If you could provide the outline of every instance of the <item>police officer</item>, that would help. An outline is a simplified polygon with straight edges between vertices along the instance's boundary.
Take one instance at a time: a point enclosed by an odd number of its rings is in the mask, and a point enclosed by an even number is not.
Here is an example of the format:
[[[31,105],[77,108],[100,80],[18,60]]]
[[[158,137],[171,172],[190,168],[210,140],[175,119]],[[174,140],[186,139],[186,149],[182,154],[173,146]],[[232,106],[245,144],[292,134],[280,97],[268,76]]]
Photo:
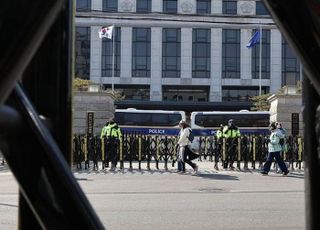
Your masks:
[[[221,156],[222,149],[223,143],[223,128],[224,128],[223,124],[220,124],[220,128],[216,131],[216,144],[215,159],[215,163],[214,168],[217,170],[219,170],[218,165],[219,159]]]
[[[110,120],[108,125],[106,128],[105,133],[106,131],[107,143],[106,150],[108,158],[111,162],[111,166],[110,171],[114,171],[116,167],[117,163],[118,155],[118,151],[119,141],[122,137],[122,134],[120,128],[119,128],[117,123],[115,123],[113,119],[111,120]]]
[[[104,142],[104,149],[106,150],[108,147],[107,138],[106,133],[107,135],[107,128],[109,124],[108,120],[103,127],[101,131],[100,137],[101,141],[103,138]],[[106,151],[104,151],[104,157],[103,155],[104,161],[102,162],[103,166],[103,170],[105,167],[109,167],[109,162],[106,156]]]
[[[233,163],[236,155],[236,151],[237,147],[238,137],[240,137],[240,130],[235,126],[233,118],[228,121],[228,125],[223,128],[223,135],[226,139],[226,144],[228,156],[224,165],[224,168],[227,168],[229,162],[229,168],[233,170],[234,168]]]
[[[101,131],[100,136],[101,139],[106,137],[107,127],[109,124],[109,122],[106,122]]]

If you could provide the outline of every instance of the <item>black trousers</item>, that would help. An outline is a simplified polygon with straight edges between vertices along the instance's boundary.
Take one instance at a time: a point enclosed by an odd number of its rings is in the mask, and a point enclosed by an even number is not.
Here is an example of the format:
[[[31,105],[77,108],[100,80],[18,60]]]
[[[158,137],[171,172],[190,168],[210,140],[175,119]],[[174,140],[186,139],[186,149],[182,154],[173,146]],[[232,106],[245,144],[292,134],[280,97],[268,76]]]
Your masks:
[[[112,138],[107,138],[106,150],[106,159],[107,161],[111,161],[111,165],[115,167],[116,167],[118,159],[118,139],[116,138],[110,137]]]
[[[216,145],[215,156],[215,163],[218,163],[220,158],[222,154],[222,145],[223,144],[219,143]]]
[[[236,147],[238,147],[234,144],[233,144],[229,146],[228,151],[228,160],[231,165],[233,164],[235,159],[236,153]]]
[[[226,144],[227,152],[227,156],[225,164],[224,162],[224,167],[226,168],[228,164],[231,165],[233,165],[236,155],[237,145],[237,139],[233,138],[229,138],[231,139],[227,140],[227,146]]]
[[[190,150],[191,149],[187,146],[185,146],[183,157],[183,162],[180,163],[180,168],[178,164],[178,169],[182,171],[185,171],[185,163],[189,164],[193,169],[196,167],[196,164],[192,162],[192,160],[197,158],[198,156],[197,154]]]

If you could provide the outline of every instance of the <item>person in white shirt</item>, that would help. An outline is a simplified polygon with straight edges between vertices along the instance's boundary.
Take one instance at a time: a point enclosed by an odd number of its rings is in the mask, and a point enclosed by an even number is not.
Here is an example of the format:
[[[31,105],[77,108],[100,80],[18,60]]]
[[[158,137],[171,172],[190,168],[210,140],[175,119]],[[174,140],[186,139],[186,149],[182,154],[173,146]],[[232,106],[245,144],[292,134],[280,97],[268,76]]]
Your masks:
[[[190,144],[189,136],[191,132],[191,128],[187,125],[186,121],[182,120],[179,122],[179,126],[181,129],[179,134],[178,147],[179,145],[178,158],[177,156],[178,162],[178,171],[183,172],[185,172],[185,163],[189,164],[193,169],[196,173],[198,170],[198,166],[190,160],[197,158],[197,155],[191,151],[188,145]]]

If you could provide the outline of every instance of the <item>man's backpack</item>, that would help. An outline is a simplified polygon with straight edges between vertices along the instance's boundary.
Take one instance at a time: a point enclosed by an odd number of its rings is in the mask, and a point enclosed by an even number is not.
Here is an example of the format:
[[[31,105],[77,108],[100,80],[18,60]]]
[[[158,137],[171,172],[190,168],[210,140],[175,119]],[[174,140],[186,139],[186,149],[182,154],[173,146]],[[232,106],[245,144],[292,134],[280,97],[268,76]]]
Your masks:
[[[189,128],[190,133],[189,134],[188,138],[191,143],[194,139],[194,135],[191,128]]]

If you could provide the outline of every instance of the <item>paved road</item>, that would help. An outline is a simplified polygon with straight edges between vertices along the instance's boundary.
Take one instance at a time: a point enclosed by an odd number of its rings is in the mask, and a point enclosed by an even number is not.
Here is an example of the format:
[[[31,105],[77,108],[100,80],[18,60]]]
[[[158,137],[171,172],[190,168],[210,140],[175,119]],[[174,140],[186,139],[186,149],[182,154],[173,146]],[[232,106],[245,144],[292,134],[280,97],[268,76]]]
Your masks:
[[[262,176],[256,171],[241,172],[237,171],[216,171],[212,169],[212,163],[202,162],[198,175],[194,175],[191,170],[184,175],[173,173],[173,168],[168,171],[160,170],[131,170],[117,171],[113,173],[106,171],[92,172],[75,172],[74,174],[105,226],[110,230],[147,230],[154,229],[158,230],[175,229],[180,230],[202,229],[206,230],[217,229],[221,230],[238,229],[268,229],[283,230],[304,229],[305,224],[304,215],[304,173],[296,170],[285,177],[272,172],[267,176]],[[0,169],[0,223],[1,229],[16,229],[17,209],[17,187],[10,172]]]

